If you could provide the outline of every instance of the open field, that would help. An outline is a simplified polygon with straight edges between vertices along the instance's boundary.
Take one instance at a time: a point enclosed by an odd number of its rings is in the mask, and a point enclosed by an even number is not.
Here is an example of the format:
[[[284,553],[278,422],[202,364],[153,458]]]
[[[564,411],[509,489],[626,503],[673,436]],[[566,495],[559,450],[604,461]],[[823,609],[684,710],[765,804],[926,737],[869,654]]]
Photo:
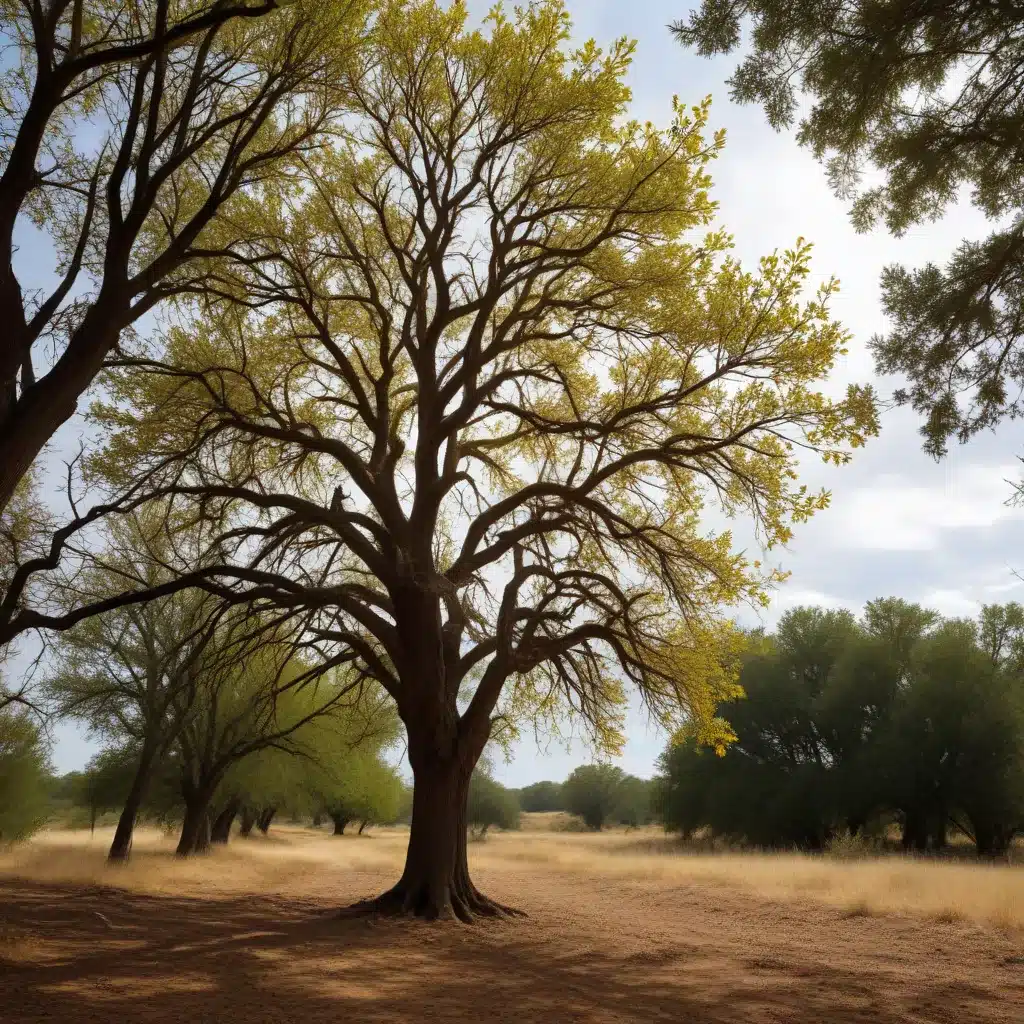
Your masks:
[[[174,861],[173,842],[154,830],[139,833],[131,865],[111,871],[102,861],[109,833],[48,832],[0,857],[0,1021],[302,1022],[499,1021],[1021,1021],[1024,1004],[1024,869],[886,859],[849,863],[795,856],[685,855],[656,831],[589,835],[546,830],[494,835],[469,847],[475,878],[488,894],[529,911],[530,919],[465,925],[334,919],[329,911],[387,887],[400,870],[407,833],[396,830],[339,839],[304,829],[283,827],[196,861]]]

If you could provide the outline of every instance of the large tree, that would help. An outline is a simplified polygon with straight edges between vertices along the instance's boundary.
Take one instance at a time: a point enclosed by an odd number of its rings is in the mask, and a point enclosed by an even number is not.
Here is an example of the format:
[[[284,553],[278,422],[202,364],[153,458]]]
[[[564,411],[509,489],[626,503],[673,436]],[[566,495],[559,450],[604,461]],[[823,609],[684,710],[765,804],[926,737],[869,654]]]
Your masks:
[[[944,268],[932,263],[911,271],[899,265],[886,266],[882,278],[883,307],[892,319],[892,332],[872,340],[880,372],[905,374],[910,387],[897,390],[896,399],[924,414],[925,451],[942,456],[952,436],[962,442],[1005,417],[1024,413],[1024,167],[1024,14],[1019,3],[973,0],[937,3],[891,0],[703,0],[698,10],[671,27],[679,40],[705,56],[734,51],[740,44],[745,20],[751,25],[750,47],[730,81],[735,101],[761,103],[776,130],[791,126],[802,94],[811,101],[797,138],[827,164],[830,181],[839,197],[853,200],[853,225],[864,231],[880,220],[897,236],[920,221],[936,219],[968,187],[975,207],[1000,225],[983,241],[963,240]],[[861,190],[862,172],[869,165],[884,173],[880,183]]]
[[[258,189],[289,160],[312,148],[338,103],[332,80],[340,58],[360,35],[367,4],[359,0],[152,0],[27,0],[0,5],[0,32],[6,51],[0,87],[0,308],[5,340],[0,353],[0,515],[4,512],[18,484],[58,427],[74,414],[79,399],[127,330],[163,300],[204,287],[196,259],[231,237],[210,230],[231,199]],[[56,252],[53,276],[21,264],[18,249],[31,239],[29,224],[46,233]]]
[[[809,452],[839,464],[877,428],[872,392],[852,386],[840,402],[816,390],[846,342],[826,311],[832,283],[804,303],[809,245],[766,257],[753,275],[728,258],[729,237],[707,229],[715,216],[706,169],[722,142],[703,138],[707,109],[680,107],[664,130],[627,120],[630,43],[570,48],[568,15],[559,0],[543,0],[470,31],[464,5],[391,1],[381,6],[369,44],[342,84],[354,101],[343,141],[308,158],[306,185],[252,210],[253,234],[208,271],[220,284],[193,320],[170,331],[160,357],[129,360],[97,415],[113,433],[97,464],[114,486],[132,479],[227,526],[219,584],[247,599],[308,612],[310,638],[350,653],[354,667],[386,688],[405,726],[415,786],[410,840],[403,877],[371,909],[461,917],[499,911],[469,880],[465,841],[468,784],[496,720],[579,715],[606,749],[617,745],[627,683],[667,725],[691,718],[712,742],[728,739],[713,707],[731,688],[735,634],[719,610],[742,599],[761,600],[780,575],[734,550],[729,532],[711,533],[700,517],[705,504],[752,517],[765,544],[779,542],[829,499],[794,483],[798,457]]]

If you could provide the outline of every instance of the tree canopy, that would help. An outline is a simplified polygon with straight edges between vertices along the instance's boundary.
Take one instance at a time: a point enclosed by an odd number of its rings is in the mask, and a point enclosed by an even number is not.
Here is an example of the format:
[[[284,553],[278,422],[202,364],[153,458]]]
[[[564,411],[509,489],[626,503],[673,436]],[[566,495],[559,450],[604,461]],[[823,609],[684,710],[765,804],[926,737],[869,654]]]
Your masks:
[[[248,233],[209,266],[203,308],[168,332],[161,352],[123,361],[95,415],[111,432],[106,454],[92,463],[113,487],[131,482],[224,526],[215,547],[221,561],[195,577],[241,598],[304,612],[308,632],[390,693],[406,726],[417,792],[403,904],[466,916],[487,903],[472,892],[434,891],[418,836],[423,829],[448,831],[451,857],[463,858],[457,823],[439,818],[440,790],[459,789],[458,808],[493,723],[579,714],[607,750],[618,745],[627,682],[666,725],[692,719],[712,741],[729,739],[712,708],[729,692],[736,635],[720,609],[742,600],[761,601],[780,575],[734,551],[729,533],[707,534],[700,519],[705,502],[751,518],[767,544],[778,543],[829,499],[795,484],[797,455],[808,450],[838,464],[878,428],[871,389],[852,386],[839,402],[817,390],[846,341],[826,309],[834,281],[804,300],[810,246],[802,241],[749,273],[728,256],[729,236],[713,231],[707,167],[722,141],[704,139],[708,107],[677,107],[664,129],[627,120],[630,43],[570,48],[564,4],[547,0],[468,29],[465,7],[425,2],[383,2],[366,49],[341,74],[351,106],[337,134],[303,159],[302,185],[245,208]]]
[[[518,795],[521,808],[524,812],[547,812],[564,810],[564,797],[561,783],[544,780],[522,788],[518,791]]]
[[[924,450],[936,456],[944,454],[951,436],[962,442],[1006,416],[1017,418],[1023,411],[1024,347],[1024,104],[1018,73],[1024,53],[1019,6],[975,0],[946,4],[907,3],[902,0],[856,0],[846,3],[811,0],[704,0],[698,9],[671,27],[680,41],[706,56],[734,51],[741,44],[743,24],[750,23],[750,47],[730,80],[733,100],[763,104],[770,123],[778,130],[792,125],[802,96],[811,100],[796,137],[820,159],[826,159],[830,183],[841,198],[852,199],[853,224],[862,231],[881,221],[897,236],[918,222],[935,219],[968,188],[972,203],[998,225],[985,240],[963,240],[944,267],[930,262],[918,269],[887,265],[882,276],[882,305],[892,321],[891,332],[872,341],[880,372],[903,374],[910,382],[894,396],[924,415]],[[861,188],[866,168],[881,170],[882,182]]]
[[[47,749],[38,723],[30,713],[20,708],[0,708],[0,843],[7,843],[30,834],[44,821],[49,809],[48,777],[49,771]]]
[[[804,607],[786,613],[776,632],[747,654],[740,677],[746,696],[723,709],[738,737],[723,759],[689,736],[668,748],[662,758],[657,801],[667,828],[687,834],[707,826],[714,834],[760,846],[797,846],[818,850],[841,832],[858,833],[898,822],[907,850],[941,849],[951,827],[968,834],[982,854],[1004,854],[1015,833],[1024,829],[1024,693],[1014,661],[993,654],[985,627],[1017,617],[1016,606],[985,606],[979,622],[941,619],[936,613],[894,598],[869,602],[859,623],[851,614]]]
[[[129,338],[134,323],[167,299],[204,288],[201,260],[232,237],[218,217],[236,196],[257,194],[276,173],[287,176],[288,164],[313,146],[340,102],[331,82],[337,65],[360,39],[369,4],[358,0],[197,0],[188,2],[32,1],[0,4],[0,33],[6,53],[0,78],[0,307],[6,341],[0,356],[0,520],[25,473],[59,426],[70,418],[109,354]],[[17,251],[25,238],[43,232],[57,257],[51,282],[22,267]]]

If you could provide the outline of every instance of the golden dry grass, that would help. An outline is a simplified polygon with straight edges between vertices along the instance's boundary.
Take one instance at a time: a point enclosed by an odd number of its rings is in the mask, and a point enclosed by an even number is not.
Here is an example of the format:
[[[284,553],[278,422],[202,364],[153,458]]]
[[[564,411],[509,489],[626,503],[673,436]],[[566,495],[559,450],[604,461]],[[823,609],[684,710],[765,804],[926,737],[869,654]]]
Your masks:
[[[408,833],[397,829],[338,839],[309,830],[284,827],[188,862],[173,858],[173,837],[140,829],[130,864],[110,869],[103,860],[110,833],[50,831],[0,856],[0,971],[9,973],[0,1021],[267,1021],[536,1021],[766,1020],[1019,1022],[1024,999],[1024,869],[886,858],[854,862],[791,855],[687,853],[656,830],[586,834],[559,831],[557,822],[522,833],[497,833],[470,847],[471,868],[482,889],[531,913],[528,921],[488,922],[472,928],[397,921],[341,922],[324,912],[384,889],[400,872]]]
[[[926,860],[892,855],[853,861],[788,853],[689,853],[673,840],[652,829],[627,832],[580,833],[500,834],[474,854],[482,864],[491,859],[530,863],[577,876],[612,877],[657,888],[697,883],[735,889],[769,900],[814,899],[843,909],[862,908],[866,913],[919,915],[943,920],[951,917],[1004,928],[1024,929],[1024,868],[1018,866]]]
[[[853,861],[785,853],[691,853],[656,829],[586,833],[564,832],[548,815],[533,815],[522,832],[490,833],[485,841],[470,844],[471,868],[492,873],[514,868],[581,878],[610,879],[655,890],[695,884],[730,889],[773,901],[812,899],[860,915],[917,915],[941,921],[962,920],[1008,929],[1024,929],[1024,867],[924,860],[893,855]],[[278,891],[299,871],[400,872],[408,832],[403,829],[379,829],[368,835],[337,840],[323,832],[286,827],[273,830],[270,835],[216,850],[211,857],[182,861],[169,857],[174,839],[152,829],[139,829],[130,864],[112,870],[102,859],[113,830],[99,828],[93,838],[81,831],[50,830],[0,856],[0,875],[50,882],[109,884],[151,894],[179,892],[183,887],[200,886],[214,874],[221,892]]]

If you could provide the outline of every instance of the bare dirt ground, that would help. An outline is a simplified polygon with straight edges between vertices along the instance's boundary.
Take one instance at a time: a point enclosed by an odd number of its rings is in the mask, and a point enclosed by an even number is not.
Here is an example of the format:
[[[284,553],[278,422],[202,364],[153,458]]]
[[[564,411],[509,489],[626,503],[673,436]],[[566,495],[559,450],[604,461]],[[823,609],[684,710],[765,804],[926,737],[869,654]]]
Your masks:
[[[139,835],[130,866],[110,870],[102,864],[107,834],[48,833],[0,858],[0,1020],[7,1022],[187,1022],[193,1024],[259,1022],[577,1021],[1014,1022],[1024,1021],[1024,870],[892,861],[845,864],[795,857],[682,855],[655,833],[590,836],[538,832],[494,836],[470,848],[475,879],[488,894],[529,911],[530,919],[465,925],[334,919],[329,911],[387,887],[400,869],[406,836],[397,831],[336,839],[307,830],[283,828],[194,862],[175,862],[172,841],[152,830]]]

